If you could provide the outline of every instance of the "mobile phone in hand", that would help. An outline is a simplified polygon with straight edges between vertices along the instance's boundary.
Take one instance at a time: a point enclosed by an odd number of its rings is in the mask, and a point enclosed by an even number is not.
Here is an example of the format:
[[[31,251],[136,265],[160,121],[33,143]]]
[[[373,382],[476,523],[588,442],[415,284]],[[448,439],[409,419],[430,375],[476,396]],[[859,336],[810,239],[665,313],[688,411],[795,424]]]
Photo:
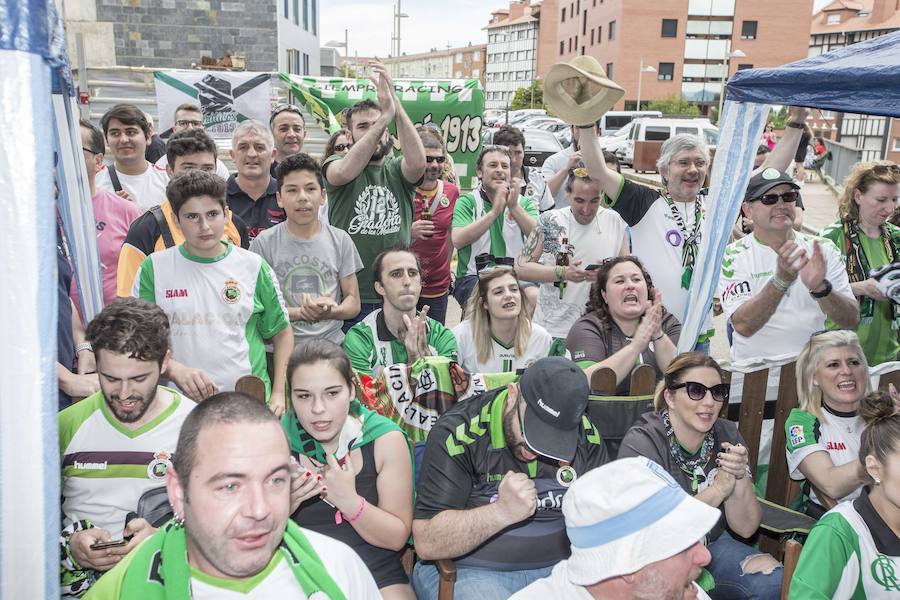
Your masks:
[[[594,271],[600,268],[600,264],[588,264],[584,269],[584,270],[589,271]]]
[[[127,544],[129,540],[123,539],[118,540],[99,541],[92,544],[90,547],[91,550],[99,550],[123,546]]]

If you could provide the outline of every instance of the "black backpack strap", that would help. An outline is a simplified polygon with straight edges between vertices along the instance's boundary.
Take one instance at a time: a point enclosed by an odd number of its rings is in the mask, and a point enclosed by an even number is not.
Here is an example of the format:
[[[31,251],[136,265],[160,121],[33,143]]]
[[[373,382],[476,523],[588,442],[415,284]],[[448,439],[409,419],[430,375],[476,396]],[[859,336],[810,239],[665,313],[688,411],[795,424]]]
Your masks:
[[[160,230],[160,233],[163,239],[165,247],[169,248],[175,245],[171,230],[160,205],[155,205],[148,210],[155,218]]]
[[[118,177],[117,171],[112,163],[108,165],[108,167],[110,180],[112,185],[115,192],[119,192],[123,190],[123,188]]]

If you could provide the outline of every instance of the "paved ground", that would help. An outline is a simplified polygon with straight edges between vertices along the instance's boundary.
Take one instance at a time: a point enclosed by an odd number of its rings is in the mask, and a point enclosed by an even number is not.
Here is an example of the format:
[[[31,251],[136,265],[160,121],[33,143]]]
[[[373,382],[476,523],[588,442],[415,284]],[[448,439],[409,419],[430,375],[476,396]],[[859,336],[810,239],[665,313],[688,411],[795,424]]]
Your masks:
[[[816,230],[837,220],[837,199],[830,189],[822,183],[816,182],[805,183],[801,191],[805,207],[804,218],[804,224]],[[729,361],[729,349],[725,332],[725,320],[721,316],[715,319],[715,325],[717,333],[712,340],[711,353],[716,359],[725,362]],[[456,301],[451,297],[449,301],[447,319],[447,326],[452,327],[460,322],[460,308]],[[658,175],[650,174],[641,174],[640,177],[659,181]],[[624,173],[629,174],[631,170],[625,169]]]

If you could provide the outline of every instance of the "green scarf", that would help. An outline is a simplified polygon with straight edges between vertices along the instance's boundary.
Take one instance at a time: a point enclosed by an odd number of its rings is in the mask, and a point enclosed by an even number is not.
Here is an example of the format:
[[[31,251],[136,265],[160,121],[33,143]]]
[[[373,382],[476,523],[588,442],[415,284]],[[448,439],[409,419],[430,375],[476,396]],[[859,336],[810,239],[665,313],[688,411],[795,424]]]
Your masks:
[[[349,416],[358,418],[362,424],[362,432],[347,450],[350,450],[361,447],[373,441],[377,438],[391,431],[402,431],[402,429],[392,421],[372,410],[363,407],[359,401],[354,399],[350,404]],[[282,425],[288,435],[291,451],[309,457],[322,464],[326,464],[326,453],[321,444],[302,428],[290,404],[282,419]]]
[[[858,221],[843,219],[842,223],[845,243],[846,267],[850,283],[865,281],[870,277],[871,267],[860,242]],[[888,262],[892,263],[898,260],[898,250],[895,246],[893,238],[885,225],[881,225],[881,240],[888,258]],[[874,306],[875,300],[867,296],[860,296],[859,301],[861,318],[871,318],[874,314]],[[900,305],[890,301],[892,316],[892,329],[896,331],[900,328]]]
[[[123,596],[145,600],[186,600],[191,598],[190,571],[187,558],[186,537],[184,529],[171,520],[135,550],[135,555],[125,574],[122,584]],[[307,598],[315,593],[323,593],[331,600],[346,600],[344,595],[299,527],[292,521],[288,520],[283,540],[275,552],[280,552],[294,574]]]

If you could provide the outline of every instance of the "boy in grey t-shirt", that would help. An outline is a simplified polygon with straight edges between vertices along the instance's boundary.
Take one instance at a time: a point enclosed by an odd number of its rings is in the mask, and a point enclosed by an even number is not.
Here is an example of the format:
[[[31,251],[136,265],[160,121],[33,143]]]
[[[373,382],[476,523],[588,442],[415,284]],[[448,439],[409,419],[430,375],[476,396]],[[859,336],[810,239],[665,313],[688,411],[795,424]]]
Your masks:
[[[319,221],[319,210],[325,201],[324,180],[318,164],[308,154],[298,153],[279,163],[276,172],[278,186],[277,199],[279,206],[285,210],[287,220],[262,232],[251,244],[250,250],[260,255],[273,267],[284,297],[294,334],[295,344],[299,344],[314,338],[325,338],[340,344],[344,337],[341,329],[344,320],[354,318],[360,310],[360,299],[356,273],[364,267],[359,254],[348,233]]]

